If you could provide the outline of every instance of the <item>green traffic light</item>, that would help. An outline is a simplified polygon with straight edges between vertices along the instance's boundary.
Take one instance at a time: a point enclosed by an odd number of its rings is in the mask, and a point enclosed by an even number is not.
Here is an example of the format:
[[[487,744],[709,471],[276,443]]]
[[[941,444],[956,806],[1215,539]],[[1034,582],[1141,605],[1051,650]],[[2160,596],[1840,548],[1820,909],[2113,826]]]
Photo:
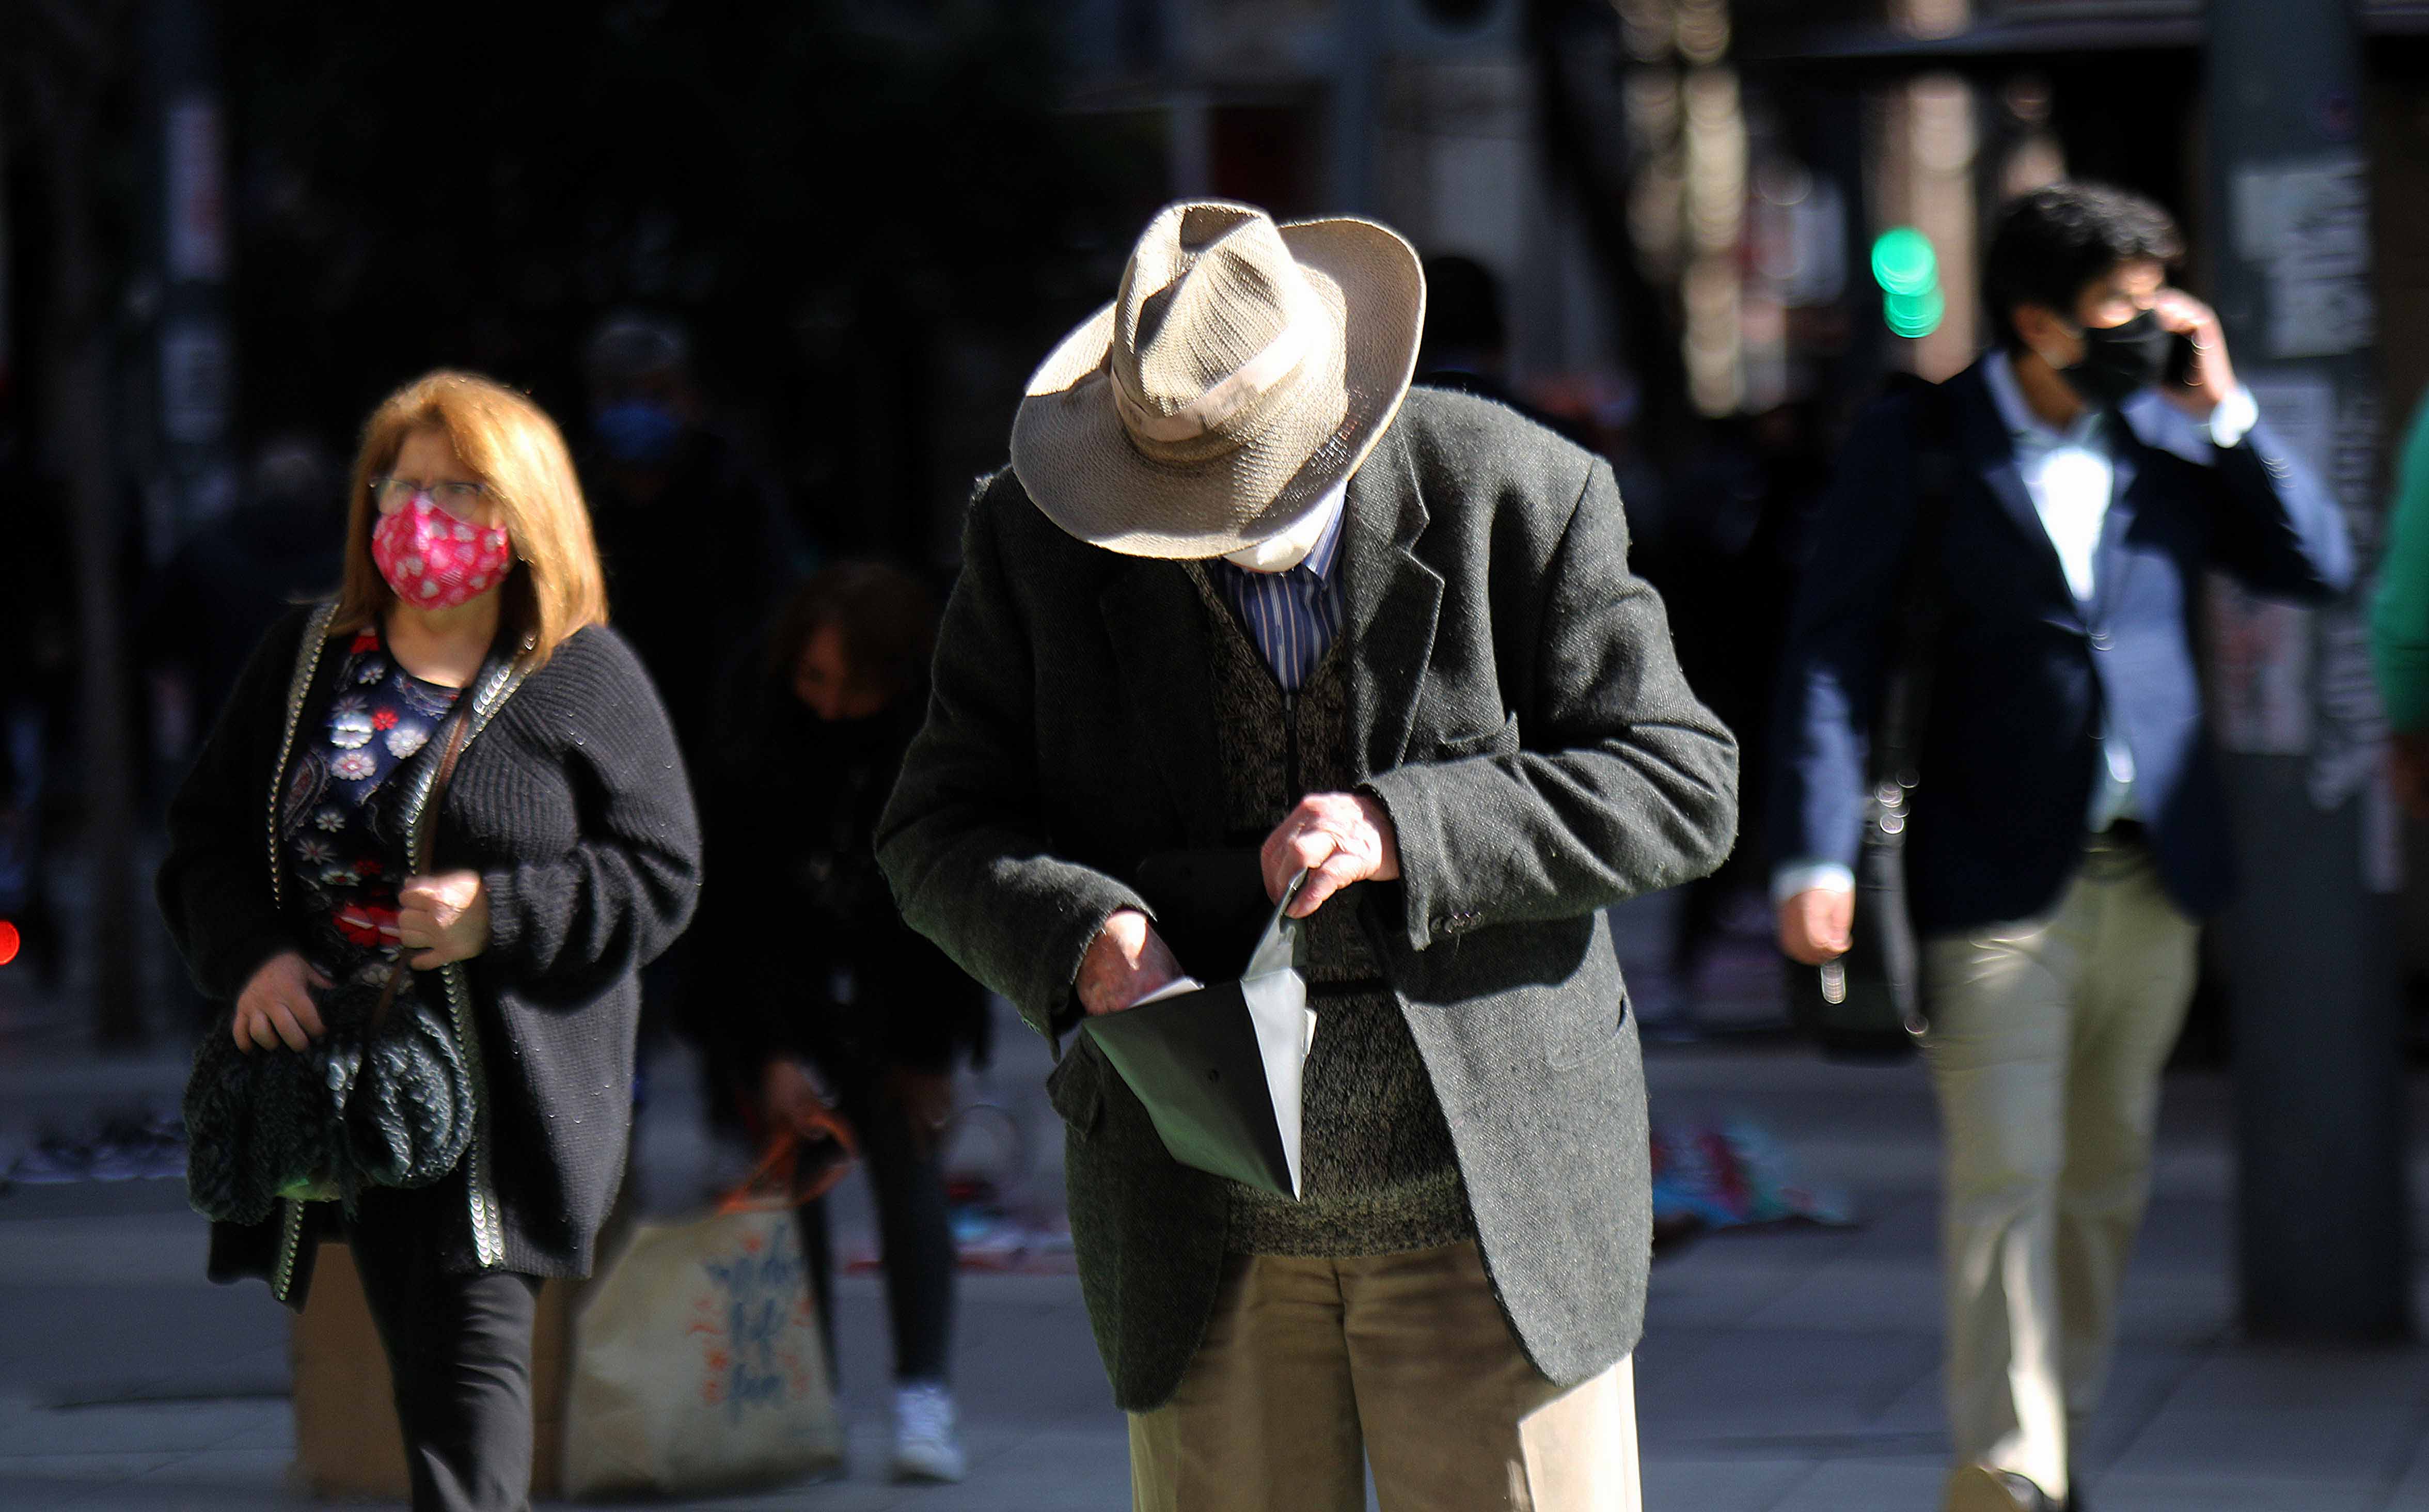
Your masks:
[[[1937,288],[1937,257],[1929,238],[1913,226],[1898,226],[1883,232],[1873,244],[1871,267],[1877,283],[1892,296],[1920,296]]]
[[[1939,327],[1945,311],[1944,296],[1935,284],[1917,293],[1888,292],[1884,300],[1884,317],[1891,330],[1898,336],[1912,339],[1929,335]]]

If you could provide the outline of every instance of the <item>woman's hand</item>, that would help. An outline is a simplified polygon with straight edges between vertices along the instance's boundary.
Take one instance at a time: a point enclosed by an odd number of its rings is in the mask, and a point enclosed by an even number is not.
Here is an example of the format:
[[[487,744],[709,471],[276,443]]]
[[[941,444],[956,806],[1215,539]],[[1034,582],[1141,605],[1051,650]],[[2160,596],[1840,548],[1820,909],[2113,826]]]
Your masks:
[[[487,949],[490,937],[488,905],[485,887],[478,872],[463,871],[407,879],[399,891],[399,938],[404,945],[419,952],[408,962],[413,969],[424,971],[478,955]]]
[[[240,994],[232,1019],[232,1038],[241,1051],[276,1049],[281,1043],[299,1053],[322,1035],[325,1029],[307,989],[310,986],[326,989],[333,985],[306,963],[301,954],[290,950],[272,957],[257,970]]]

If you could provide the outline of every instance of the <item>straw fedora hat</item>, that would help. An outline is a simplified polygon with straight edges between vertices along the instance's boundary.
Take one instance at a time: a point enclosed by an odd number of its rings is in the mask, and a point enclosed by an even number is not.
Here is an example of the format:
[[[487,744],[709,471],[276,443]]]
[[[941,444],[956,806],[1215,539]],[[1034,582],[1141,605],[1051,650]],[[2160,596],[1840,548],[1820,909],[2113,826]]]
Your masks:
[[[1157,214],[1131,253],[1115,300],[1066,337],[1034,374],[1016,413],[1010,448],[1014,471],[1029,496],[1052,522],[1075,538],[1128,556],[1202,559],[1231,554],[1288,532],[1358,467],[1397,411],[1411,382],[1423,321],[1425,286],[1416,252],[1389,228],[1347,217],[1277,225],[1262,209],[1222,201],[1173,204]]]

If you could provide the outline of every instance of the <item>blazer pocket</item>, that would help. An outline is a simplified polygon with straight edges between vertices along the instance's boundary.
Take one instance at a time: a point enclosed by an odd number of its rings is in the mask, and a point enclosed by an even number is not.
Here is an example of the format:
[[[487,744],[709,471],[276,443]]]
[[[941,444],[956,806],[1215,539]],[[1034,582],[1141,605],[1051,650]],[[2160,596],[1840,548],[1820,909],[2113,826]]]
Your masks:
[[[1103,1111],[1102,1064],[1097,1053],[1086,1043],[1084,1032],[1075,1032],[1073,1044],[1049,1073],[1046,1081],[1047,1100],[1071,1131],[1084,1138],[1094,1135]]]
[[[1516,713],[1510,712],[1500,726],[1490,730],[1443,739],[1436,743],[1437,759],[1446,760],[1476,756],[1512,754],[1521,749]]]

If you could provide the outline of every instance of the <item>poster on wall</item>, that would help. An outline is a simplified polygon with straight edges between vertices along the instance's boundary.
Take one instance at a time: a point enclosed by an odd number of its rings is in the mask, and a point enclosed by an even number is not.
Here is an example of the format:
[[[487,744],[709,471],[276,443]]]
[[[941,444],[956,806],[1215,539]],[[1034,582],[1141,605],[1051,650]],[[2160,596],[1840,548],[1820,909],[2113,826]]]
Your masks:
[[[2231,753],[2259,756],[2300,756],[2312,751],[2315,735],[2312,696],[2315,640],[2312,611],[2256,596],[2224,574],[2213,573],[2207,601],[2212,661],[2212,701],[2219,744]],[[2273,434],[2315,476],[2333,453],[2336,411],[2334,383],[2327,375],[2284,370],[2244,375]]]

